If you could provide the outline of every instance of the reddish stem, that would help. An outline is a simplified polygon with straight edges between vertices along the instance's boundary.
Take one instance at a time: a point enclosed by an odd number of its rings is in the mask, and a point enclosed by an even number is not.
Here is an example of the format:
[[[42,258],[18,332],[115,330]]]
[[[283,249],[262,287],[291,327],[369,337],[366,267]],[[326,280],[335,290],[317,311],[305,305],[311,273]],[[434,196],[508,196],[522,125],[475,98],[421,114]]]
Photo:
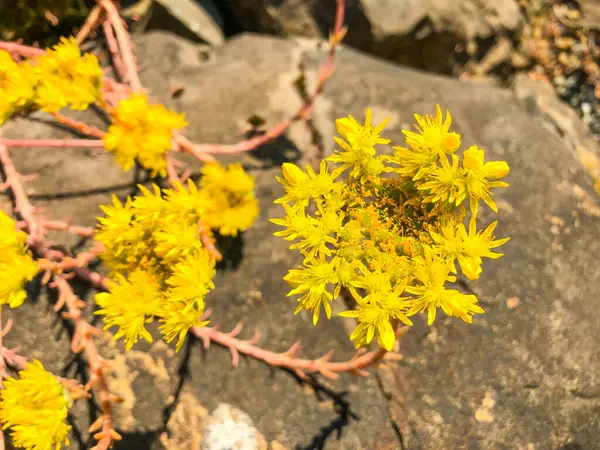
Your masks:
[[[94,28],[96,28],[100,21],[101,17],[102,9],[97,4],[90,12],[86,19],[85,23],[79,31],[76,36],[76,41],[80,46],[86,38]]]
[[[103,29],[107,42],[108,47],[110,52],[113,59],[114,66],[121,80],[125,80],[125,71],[123,62],[119,53],[119,47],[117,42],[115,36],[113,28],[108,20],[103,23]]]
[[[182,181],[178,174],[174,164],[174,161],[171,152],[167,152],[165,155],[167,175],[169,183],[175,188],[182,183]]]
[[[11,321],[9,320],[5,328],[2,327],[2,311],[0,307],[0,389],[3,389],[3,385],[2,381],[8,376],[6,369],[7,369],[7,362],[21,370],[25,368],[26,363],[26,359],[16,354],[16,351],[7,349],[3,345],[3,337],[7,334],[11,327]],[[0,428],[0,450],[5,450],[5,441],[3,432]]]
[[[50,229],[55,230],[64,231],[84,237],[92,237],[94,233],[94,227],[88,227],[73,225],[66,221],[54,220],[41,220],[41,226],[46,229]]]
[[[234,367],[239,359],[239,353],[247,355],[273,366],[291,369],[304,379],[307,373],[320,373],[325,376],[332,379],[338,378],[340,373],[348,372],[363,376],[369,375],[363,369],[374,365],[384,358],[388,352],[383,348],[368,352],[359,349],[351,360],[340,362],[329,362],[333,354],[333,349],[318,359],[301,359],[297,358],[301,348],[299,340],[286,352],[281,353],[265,350],[255,345],[259,335],[257,333],[251,340],[241,340],[236,337],[241,329],[240,324],[230,333],[223,333],[211,327],[195,327],[190,330],[193,335],[204,341],[206,349],[212,341],[231,350]],[[395,333],[401,337],[408,331],[408,327],[403,327]],[[397,321],[393,325],[396,330],[398,326]],[[399,359],[400,355],[395,354],[394,359]]]
[[[9,332],[12,326],[12,321],[8,319],[6,326],[2,327],[2,312],[0,308],[0,389],[3,389],[2,380],[8,376],[6,369],[7,369],[7,363],[19,370],[22,370],[26,367],[27,359],[17,354],[17,350],[4,347],[3,343],[3,339]]]
[[[209,253],[217,262],[222,260],[222,255],[217,248],[215,244],[215,240],[211,233],[210,227],[209,229],[203,224],[202,220],[199,219],[197,227],[200,238],[202,243]]]
[[[0,49],[4,50],[12,54],[17,54],[25,57],[32,58],[38,57],[44,54],[45,50],[40,49],[12,42],[0,41]]]
[[[197,146],[180,133],[175,131],[174,138],[176,143],[181,149],[190,153],[194,156],[199,160],[206,163],[216,162],[216,159],[210,155],[203,152],[197,149]]]
[[[52,113],[53,117],[60,123],[73,129],[83,134],[102,139],[105,133],[97,128],[63,115],[63,114],[56,112]]]
[[[11,189],[14,197],[16,210],[26,223],[29,233],[28,244],[31,245],[43,240],[42,231],[37,219],[34,214],[35,209],[29,200],[21,181],[22,177],[17,171],[6,147],[0,144],[0,163],[2,166],[5,178],[5,182]]]
[[[1,139],[0,144],[9,147],[69,147],[92,148],[103,148],[104,144],[102,140],[82,139]]]
[[[111,0],[100,0],[99,3],[105,10],[107,14],[107,20],[114,29],[122,58],[125,77],[134,93],[142,92],[142,86],[138,75],[136,62],[132,50],[131,42],[124,23],[120,16],[116,6]]]
[[[334,28],[330,37],[330,49],[326,61],[319,67],[317,85],[314,92],[298,110],[294,116],[276,125],[264,135],[245,140],[232,145],[210,144],[201,144],[195,146],[195,151],[211,154],[230,154],[251,151],[262,145],[275,139],[282,135],[291,125],[300,120],[306,119],[312,111],[315,101],[322,92],[326,83],[332,75],[335,69],[334,60],[336,50],[347,30],[343,27],[345,9],[345,0],[337,0],[336,17]]]
[[[115,441],[121,439],[114,429],[113,396],[110,394],[106,377],[107,362],[100,355],[94,342],[91,338],[92,334],[101,334],[100,330],[92,326],[85,320],[80,308],[85,305],[74,293],[69,283],[64,277],[57,276],[53,284],[59,292],[59,305],[62,301],[68,311],[63,315],[72,321],[75,328],[71,348],[74,353],[84,352],[87,360],[89,381],[86,387],[89,391],[95,384],[98,389],[98,398],[102,407],[101,432],[94,435],[99,441],[96,447],[97,450],[107,450]]]

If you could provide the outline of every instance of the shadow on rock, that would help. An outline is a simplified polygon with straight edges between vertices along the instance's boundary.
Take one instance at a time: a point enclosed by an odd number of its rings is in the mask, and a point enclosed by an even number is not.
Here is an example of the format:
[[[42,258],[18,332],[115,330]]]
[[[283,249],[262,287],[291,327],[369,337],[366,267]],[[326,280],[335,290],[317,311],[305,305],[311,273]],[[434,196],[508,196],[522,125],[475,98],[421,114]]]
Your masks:
[[[333,408],[336,414],[335,418],[323,426],[316,435],[312,437],[309,443],[305,445],[296,445],[295,450],[321,450],[325,449],[326,442],[335,434],[335,439],[340,440],[345,427],[349,425],[352,420],[360,420],[360,416],[352,411],[349,401],[346,398],[349,392],[337,392],[327,387],[323,384],[314,376],[310,376],[308,380],[303,380],[294,373],[289,371],[290,374],[295,377],[300,386],[307,384],[313,389],[316,398],[318,402],[324,402],[329,401],[333,402]]]
[[[243,232],[234,237],[230,236],[222,236],[216,233],[216,244],[223,257],[223,259],[217,263],[216,267],[217,271],[223,272],[229,270],[236,270],[239,266],[243,258],[244,250],[244,241]]]
[[[192,347],[196,339],[191,335],[189,335],[185,342],[183,356],[177,371],[177,384],[174,392],[173,393],[173,401],[165,407],[163,411],[163,425],[166,430],[169,421],[179,402],[182,391],[186,380],[190,378],[190,357],[192,353]]]
[[[298,148],[287,136],[283,135],[274,140],[264,144],[255,149],[250,152],[251,155],[259,160],[263,163],[260,169],[266,169],[274,167],[278,167],[287,162],[296,162],[301,158],[301,153]],[[262,130],[252,129],[245,136],[246,139],[253,139],[264,135],[266,131]]]

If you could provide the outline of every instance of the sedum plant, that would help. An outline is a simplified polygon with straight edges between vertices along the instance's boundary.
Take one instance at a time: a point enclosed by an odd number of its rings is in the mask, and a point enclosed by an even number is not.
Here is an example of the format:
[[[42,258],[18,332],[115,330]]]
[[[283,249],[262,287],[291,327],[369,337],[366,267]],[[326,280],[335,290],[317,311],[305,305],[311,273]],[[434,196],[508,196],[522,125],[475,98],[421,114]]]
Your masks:
[[[12,42],[0,42],[0,123],[38,110],[52,115],[60,123],[86,137],[82,139],[0,139],[1,189],[10,189],[17,221],[0,211],[0,421],[3,430],[9,430],[14,446],[30,450],[62,449],[69,441],[68,413],[74,401],[95,392],[101,411],[89,430],[97,441],[94,450],[107,450],[121,439],[113,410],[120,399],[110,392],[107,375],[112,366],[101,355],[93,337],[103,333],[86,320],[82,310],[87,304],[74,293],[69,279],[79,277],[96,289],[96,313],[128,350],[139,340],[153,341],[148,326],[156,321],[162,338],[179,350],[189,333],[202,340],[206,348],[212,342],[230,349],[234,367],[242,354],[291,370],[305,380],[310,372],[334,379],[342,373],[366,375],[365,369],[382,361],[400,358],[391,349],[414,315],[426,312],[431,326],[439,310],[470,323],[474,314],[484,313],[476,298],[448,286],[460,272],[470,279],[479,278],[483,259],[502,256],[493,250],[509,240],[494,238],[495,222],[478,230],[477,221],[481,201],[496,212],[492,189],[508,186],[501,180],[510,170],[504,161],[484,162],[484,151],[473,145],[459,155],[460,135],[450,131],[451,115],[417,116],[417,132],[405,132],[407,147],[396,147],[392,156],[378,153],[376,147],[391,142],[381,136],[385,123],[373,125],[369,109],[363,125],[350,116],[336,120],[339,150],[321,163],[317,171],[284,163],[280,179],[286,194],[278,200],[286,215],[272,221],[284,228],[275,234],[293,242],[291,247],[304,255],[303,263],[284,276],[292,288],[288,296],[299,296],[296,312],[309,311],[316,325],[322,309],[330,319],[333,302],[344,289],[355,300],[355,306],[339,315],[358,321],[351,338],[356,347],[364,347],[376,338],[380,348],[370,352],[358,350],[348,361],[331,361],[333,350],[316,359],[299,358],[300,342],[280,353],[258,347],[259,331],[249,340],[238,339],[241,323],[228,333],[209,326],[206,297],[214,287],[215,265],[221,258],[215,235],[235,236],[251,227],[259,212],[253,179],[240,164],[221,166],[212,155],[246,152],[281,135],[293,122],[307,117],[318,94],[334,71],[334,52],[344,36],[342,0],[337,1],[336,20],[326,61],[320,66],[316,90],[295,115],[264,134],[232,145],[194,144],[182,135],[186,117],[151,101],[141,84],[128,35],[114,1],[99,0],[76,38],[63,38],[57,46],[44,50]],[[104,205],[96,227],[81,227],[62,220],[47,220],[31,202],[10,154],[9,147],[101,148],[111,153],[119,166],[127,171],[137,164],[162,181],[147,188],[139,185],[140,195]],[[86,386],[54,376],[38,361],[31,362],[2,343],[13,322],[1,323],[2,306],[20,307],[26,298],[25,284],[37,276],[58,294],[54,308],[73,324],[71,352],[85,354]],[[101,24],[120,82],[105,75],[95,56],[81,52],[79,44]],[[72,256],[45,240],[48,230],[59,230],[95,240],[93,247]],[[61,114],[62,109],[84,110],[92,106],[104,110],[111,123],[105,131]],[[204,163],[197,183],[174,157],[179,152],[188,152]],[[93,270],[90,265],[98,256],[109,271],[107,276]],[[0,430],[0,448],[4,447],[4,435]]]
[[[221,256],[215,249],[211,230],[218,230],[221,234],[234,236],[250,227],[258,215],[258,203],[253,192],[254,182],[238,163],[227,168],[214,163],[204,166],[198,188],[190,179],[187,186],[177,185],[172,189],[162,190],[154,184],[153,192],[140,185],[141,195],[122,203],[115,197],[112,205],[102,206],[105,216],[100,218],[96,239],[103,244],[104,249],[101,258],[110,270],[109,292],[97,293],[96,301],[100,308],[96,313],[103,316],[106,329],[115,326],[119,329],[113,339],[124,338],[128,350],[141,338],[151,342],[152,338],[145,325],[158,317],[161,324],[160,331],[168,343],[178,337],[177,350],[181,347],[190,328],[208,324],[202,318],[205,307],[204,296],[214,288],[215,262]]]
[[[43,450],[55,448],[61,448],[62,444],[69,445],[68,432],[72,427],[67,422],[68,413],[73,401],[73,393],[52,374],[45,370],[41,362],[36,360],[18,373],[20,378],[9,378],[4,383],[4,389],[0,390],[0,420],[5,424],[4,428],[10,427],[12,440],[17,447]]]
[[[28,235],[24,232],[16,229],[14,220],[0,210],[0,309],[4,305],[15,308],[21,305],[26,298],[26,293],[24,287],[25,283],[32,280],[38,272],[38,265],[34,260],[26,244]]]
[[[503,255],[492,250],[506,242],[509,238],[497,239],[493,235],[497,221],[482,229],[476,228],[480,200],[497,213],[497,208],[492,195],[492,189],[507,186],[501,179],[510,171],[505,161],[484,162],[484,150],[473,145],[460,154],[461,135],[450,131],[451,117],[448,112],[444,118],[439,105],[434,116],[416,116],[416,132],[405,131],[407,147],[395,147],[392,155],[378,154],[376,146],[391,143],[380,135],[387,123],[371,124],[371,113],[368,108],[363,125],[350,116],[336,120],[338,151],[321,163],[318,173],[308,166],[305,171],[290,163],[283,164],[281,182],[285,188],[285,195],[276,201],[284,207],[285,217],[271,220],[285,229],[274,234],[294,242],[290,247],[302,253],[304,260],[300,266],[289,271],[284,279],[293,287],[288,296],[299,296],[296,314],[303,310],[311,311],[315,325],[323,309],[328,320],[332,314],[331,302],[339,296],[342,288],[348,290],[357,306],[338,315],[356,319],[358,323],[351,336],[356,347],[367,346],[375,337],[382,348],[392,351],[398,322],[412,326],[411,316],[426,311],[429,326],[433,323],[439,310],[470,323],[474,314],[484,313],[476,297],[448,287],[455,280],[459,269],[469,280],[480,277],[483,258],[497,258]]]
[[[0,50],[0,125],[15,114],[39,109],[46,112],[56,112],[65,107],[81,111],[101,99],[102,71],[95,56],[87,53],[82,55],[74,38],[63,38],[60,43],[38,57],[20,62],[15,62],[7,51]]]

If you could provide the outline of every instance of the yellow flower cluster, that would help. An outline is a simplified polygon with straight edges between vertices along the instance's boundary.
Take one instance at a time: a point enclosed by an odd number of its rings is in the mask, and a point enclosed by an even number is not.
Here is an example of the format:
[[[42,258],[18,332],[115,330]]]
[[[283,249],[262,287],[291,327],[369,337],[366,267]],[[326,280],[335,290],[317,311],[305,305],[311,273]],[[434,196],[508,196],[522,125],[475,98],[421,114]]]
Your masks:
[[[171,149],[173,134],[174,130],[182,128],[187,125],[183,115],[166,109],[162,104],[148,105],[147,99],[144,94],[134,94],[130,97],[121,101],[111,114],[113,123],[103,138],[106,150],[115,154],[116,162],[125,170],[130,170],[134,165],[136,160],[144,167],[152,172],[154,177],[157,173],[164,177],[166,173],[166,164],[165,153]]]
[[[405,131],[408,148],[396,147],[392,156],[378,155],[374,146],[391,142],[379,135],[386,124],[371,125],[371,112],[367,108],[365,124],[360,124],[351,116],[336,120],[337,131],[343,138],[334,138],[341,149],[321,163],[318,174],[307,165],[306,172],[292,164],[283,164],[281,181],[287,193],[275,202],[282,203],[286,213],[284,218],[271,220],[285,229],[274,234],[294,242],[290,248],[299,250],[305,258],[300,267],[290,270],[285,279],[293,288],[288,295],[300,295],[296,312],[311,310],[316,325],[322,307],[330,319],[332,302],[344,287],[356,301],[356,308],[339,314],[359,321],[351,337],[357,347],[365,346],[375,337],[381,347],[391,351],[395,340],[394,325],[400,322],[411,325],[410,316],[427,310],[429,324],[433,323],[438,308],[469,323],[474,313],[483,313],[476,297],[446,287],[447,283],[456,281],[457,265],[468,279],[477,279],[481,272],[482,258],[497,258],[502,255],[491,251],[506,242],[508,238],[496,240],[493,235],[497,222],[477,231],[476,222],[480,199],[497,213],[491,189],[508,185],[498,180],[510,171],[505,161],[484,162],[484,152],[475,145],[464,151],[461,159],[457,153],[461,143],[460,135],[450,131],[451,119],[449,112],[444,120],[439,105],[435,116],[416,116],[417,132]],[[466,203],[470,206],[470,218],[466,227],[467,212]],[[330,170],[329,162],[337,165]]]
[[[223,167],[215,163],[204,166],[198,188],[191,180],[186,187],[179,185],[174,189],[161,190],[155,185],[152,191],[140,186],[143,195],[127,200],[124,205],[114,197],[112,205],[101,207],[106,216],[100,218],[96,238],[104,245],[103,260],[111,270],[110,292],[96,294],[96,302],[102,308],[96,312],[104,316],[105,328],[119,327],[114,339],[124,337],[128,350],[141,338],[151,342],[152,338],[145,325],[157,318],[161,324],[160,330],[167,343],[178,337],[177,349],[181,348],[190,327],[207,324],[200,321],[204,311],[204,297],[214,287],[215,259],[206,246],[207,239],[212,241],[210,230],[215,229],[224,235],[235,235],[251,226],[258,213],[258,203],[253,193],[254,183],[252,177],[246,174],[240,165]]]
[[[101,98],[102,72],[96,57],[90,54],[81,55],[80,50],[74,38],[67,39],[63,37],[60,43],[41,56],[37,58],[18,63],[13,60],[8,52],[0,50],[0,124],[16,113],[39,109],[49,112],[55,112],[68,106],[72,109],[84,109]]]
[[[71,427],[67,422],[68,412],[72,402],[68,389],[62,386],[54,375],[46,371],[40,361],[35,361],[19,372],[19,379],[10,378],[4,381],[4,389],[0,390],[0,422],[4,423],[3,428],[10,428],[12,440],[15,446],[29,450],[59,450],[63,444],[69,445],[68,433]]]
[[[20,306],[26,298],[26,293],[23,287],[26,282],[32,280],[38,272],[38,266],[29,253],[26,245],[27,237],[26,233],[16,229],[14,221],[0,210],[0,308],[6,303],[12,308]]]

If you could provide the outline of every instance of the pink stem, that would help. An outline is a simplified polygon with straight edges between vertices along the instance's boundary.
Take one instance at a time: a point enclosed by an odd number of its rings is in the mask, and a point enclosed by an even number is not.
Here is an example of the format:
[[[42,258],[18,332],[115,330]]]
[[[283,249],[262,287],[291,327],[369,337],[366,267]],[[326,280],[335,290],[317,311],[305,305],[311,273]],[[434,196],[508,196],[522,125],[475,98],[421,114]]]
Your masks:
[[[116,40],[113,29],[108,20],[103,23],[103,28],[104,32],[107,42],[109,50],[112,56],[114,65],[117,72],[121,80],[125,80],[125,72],[123,62],[120,56],[119,51],[119,47]]]
[[[65,221],[53,220],[42,220],[42,227],[49,229],[64,231],[84,237],[89,237],[93,236],[94,232],[94,227],[87,227],[72,225]]]
[[[38,57],[44,54],[45,52],[44,50],[12,42],[0,41],[0,49],[5,50],[10,53],[15,53],[28,58],[34,57]]]
[[[60,113],[56,112],[51,114],[58,122],[73,129],[74,129],[83,134],[102,139],[104,137],[105,133],[97,128],[84,123],[66,116]]]
[[[63,277],[56,277],[53,286],[58,290],[60,297],[67,309],[66,317],[72,321],[75,328],[71,348],[74,353],[78,353],[83,350],[86,356],[89,379],[87,390],[96,385],[98,389],[98,396],[102,409],[102,431],[94,436],[99,440],[96,449],[108,449],[114,441],[121,439],[114,429],[113,398],[109,391],[106,375],[106,362],[99,352],[91,336],[99,331],[85,320],[80,308],[85,305],[74,293],[68,281]]]
[[[198,150],[197,146],[180,133],[176,132],[174,136],[175,141],[181,149],[190,153],[194,156],[199,160],[203,162],[208,163],[216,162],[216,159],[210,155],[199,150]]]
[[[124,24],[114,3],[109,0],[100,0],[99,3],[105,10],[107,12],[108,20],[115,31],[116,37],[122,57],[125,75],[127,80],[130,85],[133,92],[136,93],[142,91],[142,86],[137,71],[137,67],[134,56],[132,52],[130,39]]]
[[[6,370],[7,368],[7,363],[21,370],[25,368],[27,361],[25,358],[17,354],[15,350],[10,350],[3,346],[3,337],[10,331],[12,324],[11,320],[9,319],[5,327],[2,326],[2,312],[0,308],[0,389],[4,388],[2,382],[8,375]]]
[[[314,92],[306,102],[301,106],[293,117],[276,125],[264,135],[256,137],[231,145],[209,144],[201,144],[195,146],[195,151],[210,154],[230,154],[251,151],[262,145],[275,139],[282,135],[291,125],[300,120],[306,119],[312,111],[315,101],[322,92],[326,83],[334,72],[334,59],[336,50],[342,39],[345,33],[343,25],[345,9],[345,0],[338,0],[337,4],[335,25],[330,40],[331,44],[327,59],[319,68],[317,85]]]
[[[90,33],[98,24],[101,18],[102,10],[97,4],[90,12],[84,24],[77,34],[76,37],[76,41],[80,46],[86,38]]]
[[[1,139],[0,144],[9,147],[70,147],[93,148],[101,148],[105,145],[102,140],[81,139]]]
[[[255,345],[256,338],[249,340],[241,340],[236,337],[241,327],[237,326],[232,333],[223,333],[211,327],[193,327],[190,332],[204,342],[206,348],[212,341],[231,350],[235,366],[239,357],[238,353],[244,354],[265,362],[271,366],[291,369],[304,378],[306,373],[320,373],[329,378],[337,378],[340,373],[348,372],[363,376],[368,375],[363,369],[373,365],[380,361],[389,352],[382,348],[369,352],[357,352],[353,359],[342,362],[330,362],[333,352],[332,350],[320,358],[314,360],[296,358],[301,348],[300,343],[296,342],[288,351],[281,353],[265,350]],[[395,333],[400,336],[406,333],[409,327],[404,327]],[[397,330],[397,321],[392,324]]]
[[[93,236],[94,232],[94,227],[86,227],[75,225],[73,225],[66,221],[56,220],[48,220],[40,219],[39,223],[42,229],[49,229],[53,230],[64,231],[77,235],[84,237],[89,237]],[[23,221],[18,221],[16,225],[18,229],[27,229],[27,224]]]
[[[171,152],[167,152],[165,155],[166,164],[167,168],[167,175],[169,183],[175,188],[178,185],[182,183],[182,181],[178,174],[176,169],[174,165],[173,158]]]
[[[42,231],[37,219],[34,214],[35,208],[29,200],[21,181],[22,177],[17,171],[6,146],[0,145],[0,160],[6,179],[6,183],[11,189],[15,200],[16,210],[27,224],[29,233],[28,244],[30,245],[43,241]]]

